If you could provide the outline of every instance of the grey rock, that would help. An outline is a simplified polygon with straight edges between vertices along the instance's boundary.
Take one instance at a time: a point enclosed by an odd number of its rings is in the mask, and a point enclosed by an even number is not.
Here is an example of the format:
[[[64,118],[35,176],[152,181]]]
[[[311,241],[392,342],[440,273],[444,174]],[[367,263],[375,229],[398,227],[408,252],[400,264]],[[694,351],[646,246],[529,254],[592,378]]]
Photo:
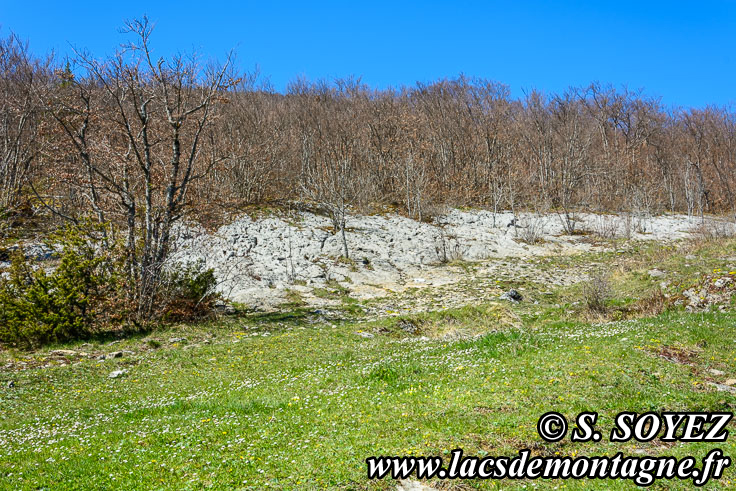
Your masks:
[[[51,355],[62,356],[67,356],[69,357],[78,355],[76,351],[63,349],[58,349],[60,350],[54,350],[50,352]]]
[[[404,320],[400,320],[398,324],[401,329],[409,334],[416,334],[419,330],[417,326],[412,322]]]
[[[727,385],[711,382],[708,382],[708,384],[714,387],[719,391],[722,391],[732,393],[736,393],[736,387],[732,387]]]
[[[370,333],[366,332],[356,332],[357,335],[366,338],[374,338],[374,335]]]
[[[15,382],[12,380],[10,380],[6,385],[7,388],[14,388],[15,386]]]
[[[687,308],[691,309],[698,308],[701,304],[705,304],[705,300],[706,292],[696,292],[692,289],[689,289],[683,292],[683,296],[687,299],[688,303]]]
[[[174,344],[179,344],[186,343],[187,341],[187,339],[183,337],[173,337],[169,339],[169,343]]]
[[[121,351],[115,351],[117,352],[112,352],[107,355],[106,354],[106,358],[112,359],[116,358],[120,358],[123,356],[123,352]]]
[[[128,373],[128,369],[121,369],[123,370],[118,370],[114,371],[109,374],[109,378],[116,379],[116,378],[120,378],[124,376]]]
[[[397,485],[396,490],[399,491],[435,491],[436,489],[425,484],[421,482],[412,480],[400,480]]]
[[[652,278],[660,278],[665,276],[664,272],[658,269],[655,268],[648,271],[648,275]]]
[[[58,255],[54,249],[42,243],[26,243],[21,246],[15,245],[8,248],[8,252],[14,252],[21,249],[26,258],[32,261],[46,261],[52,259]]]
[[[725,374],[725,372],[715,369],[709,369],[708,372],[713,375],[718,376],[726,375]]]
[[[714,283],[715,287],[720,289],[729,284],[733,281],[730,277],[724,277],[717,279]]]
[[[518,303],[522,301],[523,297],[518,291],[514,289],[510,289],[509,291],[503,294],[499,297],[501,299],[510,301],[513,303]]]
[[[217,301],[214,306],[216,311],[222,314],[229,315],[233,315],[237,313],[236,309],[229,303],[222,301]]]
[[[253,219],[244,215],[211,234],[194,225],[182,225],[177,237],[177,247],[171,261],[181,264],[203,261],[206,268],[212,268],[217,280],[217,291],[230,301],[247,303],[249,307],[268,309],[283,303],[286,289],[291,288],[296,277],[312,288],[323,287],[330,277],[340,281],[351,280],[358,290],[362,285],[402,284],[408,274],[423,266],[437,266],[437,237],[445,237],[446,253],[454,258],[472,261],[501,257],[521,257],[542,250],[573,247],[577,250],[587,250],[591,246],[579,242],[579,238],[559,238],[563,231],[558,219],[550,217],[543,233],[551,239],[540,245],[529,246],[529,253],[524,252],[526,246],[515,241],[505,225],[517,226],[535,218],[525,213],[515,215],[509,212],[494,213],[482,210],[447,210],[440,219],[432,223],[419,222],[399,215],[348,216],[347,245],[360,265],[372,267],[349,268],[337,260],[343,253],[340,236],[329,233],[331,225],[329,217],[304,212]],[[697,224],[697,219],[683,216],[665,216],[648,219],[648,234],[642,240],[676,239],[688,237],[688,228]],[[600,220],[600,215],[579,214],[580,223],[589,228]],[[612,220],[624,218],[611,215]]]

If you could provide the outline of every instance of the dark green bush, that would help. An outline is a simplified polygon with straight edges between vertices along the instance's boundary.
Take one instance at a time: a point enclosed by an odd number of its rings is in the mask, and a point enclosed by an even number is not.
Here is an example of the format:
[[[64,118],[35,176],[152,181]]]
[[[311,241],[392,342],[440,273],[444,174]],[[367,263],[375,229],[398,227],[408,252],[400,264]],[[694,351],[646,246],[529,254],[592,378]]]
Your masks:
[[[100,253],[81,227],[69,227],[49,239],[48,244],[59,252],[59,258],[53,269],[40,267],[29,262],[20,250],[13,255],[10,271],[0,282],[0,342],[25,347],[33,347],[41,344],[85,338],[94,331],[97,312],[114,286],[114,268],[110,258]]]
[[[144,319],[136,316],[136,301],[126,267],[126,254],[123,248],[104,243],[102,226],[88,223],[80,226],[68,227],[48,238],[47,245],[58,252],[54,261],[36,262],[27,259],[20,250],[13,254],[10,270],[0,280],[0,343],[25,348],[31,348],[50,343],[84,339],[94,334],[124,331],[132,325],[139,329],[151,321],[178,322],[201,319],[211,314],[218,296],[215,292],[216,281],[213,270],[204,268],[201,262],[165,271],[152,295],[154,308],[151,316]]]

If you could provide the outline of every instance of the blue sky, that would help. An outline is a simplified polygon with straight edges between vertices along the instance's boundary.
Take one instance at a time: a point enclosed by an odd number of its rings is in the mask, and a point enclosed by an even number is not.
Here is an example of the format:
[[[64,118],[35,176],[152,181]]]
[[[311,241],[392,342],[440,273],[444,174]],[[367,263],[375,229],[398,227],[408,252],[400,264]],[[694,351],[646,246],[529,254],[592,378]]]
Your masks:
[[[234,46],[240,66],[250,69],[257,64],[277,89],[283,89],[288,81],[299,75],[312,79],[357,75],[374,87],[394,86],[465,74],[493,79],[509,85],[515,97],[532,88],[553,92],[595,81],[644,89],[648,94],[661,97],[665,104],[679,106],[725,105],[736,101],[736,1],[575,1],[397,2],[372,1],[317,2],[135,1],[0,1],[0,32],[13,31],[30,41],[33,51],[68,53],[70,44],[87,49],[99,56],[113,51],[123,38],[118,31],[124,19],[147,15],[157,24],[153,42],[160,55],[195,49],[203,54],[221,57]]]

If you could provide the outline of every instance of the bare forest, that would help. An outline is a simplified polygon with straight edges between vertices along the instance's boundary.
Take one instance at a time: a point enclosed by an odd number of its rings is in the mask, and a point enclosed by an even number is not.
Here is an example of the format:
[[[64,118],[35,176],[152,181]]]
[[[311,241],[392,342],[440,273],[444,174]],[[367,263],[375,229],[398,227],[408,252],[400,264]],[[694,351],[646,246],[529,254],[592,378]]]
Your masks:
[[[103,60],[80,50],[71,60],[37,56],[14,34],[0,41],[0,200],[5,235],[31,224],[42,229],[64,223],[98,222],[99,243],[122,246],[128,299],[142,319],[150,316],[175,226],[183,217],[211,228],[247,207],[307,207],[328,215],[348,254],[345,232],[350,214],[392,210],[417,220],[429,220],[445,206],[469,206],[500,210],[558,213],[570,234],[575,232],[574,214],[579,210],[644,214],[676,212],[699,216],[712,212],[736,217],[736,114],[728,108],[669,108],[642,91],[594,83],[552,95],[532,90],[515,99],[503,83],[464,76],[380,91],[354,78],[330,81],[293,80],[283,92],[274,90],[258,73],[238,74],[233,54],[216,63],[185,55],[159,59],[151,46],[152,28],[146,18],[125,24],[131,41]]]
[[[167,221],[187,208],[207,218],[248,205],[311,202],[330,214],[339,230],[347,210],[366,210],[375,205],[388,205],[415,219],[426,219],[439,204],[507,209],[584,210],[623,212],[735,213],[736,116],[729,108],[668,108],[646,93],[594,83],[553,95],[532,91],[519,99],[511,98],[509,88],[500,82],[464,77],[378,91],[353,78],[327,82],[294,80],[283,93],[275,91],[255,74],[235,75],[230,58],[219,65],[200,65],[193,59],[155,60],[149,46],[150,26],[134,22],[135,42],[108,59],[98,60],[85,53],[63,63],[35,57],[17,37],[4,38],[0,47],[1,127],[0,202],[8,216],[43,204],[70,218],[91,214],[124,224],[140,219],[151,234],[157,220]]]

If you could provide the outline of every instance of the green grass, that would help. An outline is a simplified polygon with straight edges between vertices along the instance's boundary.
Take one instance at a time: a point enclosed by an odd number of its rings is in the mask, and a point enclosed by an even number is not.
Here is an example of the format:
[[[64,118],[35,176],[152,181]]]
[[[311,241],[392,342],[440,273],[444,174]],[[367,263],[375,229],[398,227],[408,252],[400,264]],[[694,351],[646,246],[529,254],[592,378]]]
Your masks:
[[[421,327],[412,335],[397,328],[397,319],[320,323],[307,310],[260,315],[154,333],[150,338],[132,337],[113,345],[98,343],[73,349],[91,351],[131,350],[135,353],[103,362],[86,358],[72,365],[0,370],[0,488],[45,489],[265,489],[395,489],[392,480],[367,481],[364,460],[371,455],[448,455],[450,450],[461,446],[467,455],[512,455],[526,447],[537,455],[612,455],[616,452],[701,457],[717,446],[733,457],[736,453],[733,437],[724,444],[609,443],[606,438],[619,411],[733,411],[736,398],[707,384],[736,378],[736,313],[670,311],[653,318],[594,323],[570,313],[577,289],[556,289],[548,303],[513,305],[514,322],[505,321],[504,308],[492,303],[402,318]],[[554,409],[571,420],[581,411],[598,411],[604,439],[597,443],[544,443],[535,431],[538,417]],[[525,481],[513,482],[464,481],[452,484],[472,488],[506,489],[516,487],[587,489],[634,488],[630,482]],[[617,291],[624,291],[628,281],[645,291],[654,282],[638,274],[655,262],[684,268],[681,258],[653,252],[645,261],[641,252],[629,256],[633,262],[617,278]],[[44,363],[45,353],[6,353],[2,362]],[[654,484],[653,489],[689,489],[691,482],[674,480]],[[732,250],[730,245],[698,260],[709,267]],[[709,487],[734,487],[736,476],[729,468],[722,479]],[[458,339],[441,337],[449,327],[472,336]],[[110,371],[127,368],[127,376],[111,380]],[[187,344],[170,345],[170,336],[187,337]],[[725,375],[713,376],[708,369],[720,369]],[[680,362],[671,353],[686,353]],[[615,254],[599,260],[615,262]]]

